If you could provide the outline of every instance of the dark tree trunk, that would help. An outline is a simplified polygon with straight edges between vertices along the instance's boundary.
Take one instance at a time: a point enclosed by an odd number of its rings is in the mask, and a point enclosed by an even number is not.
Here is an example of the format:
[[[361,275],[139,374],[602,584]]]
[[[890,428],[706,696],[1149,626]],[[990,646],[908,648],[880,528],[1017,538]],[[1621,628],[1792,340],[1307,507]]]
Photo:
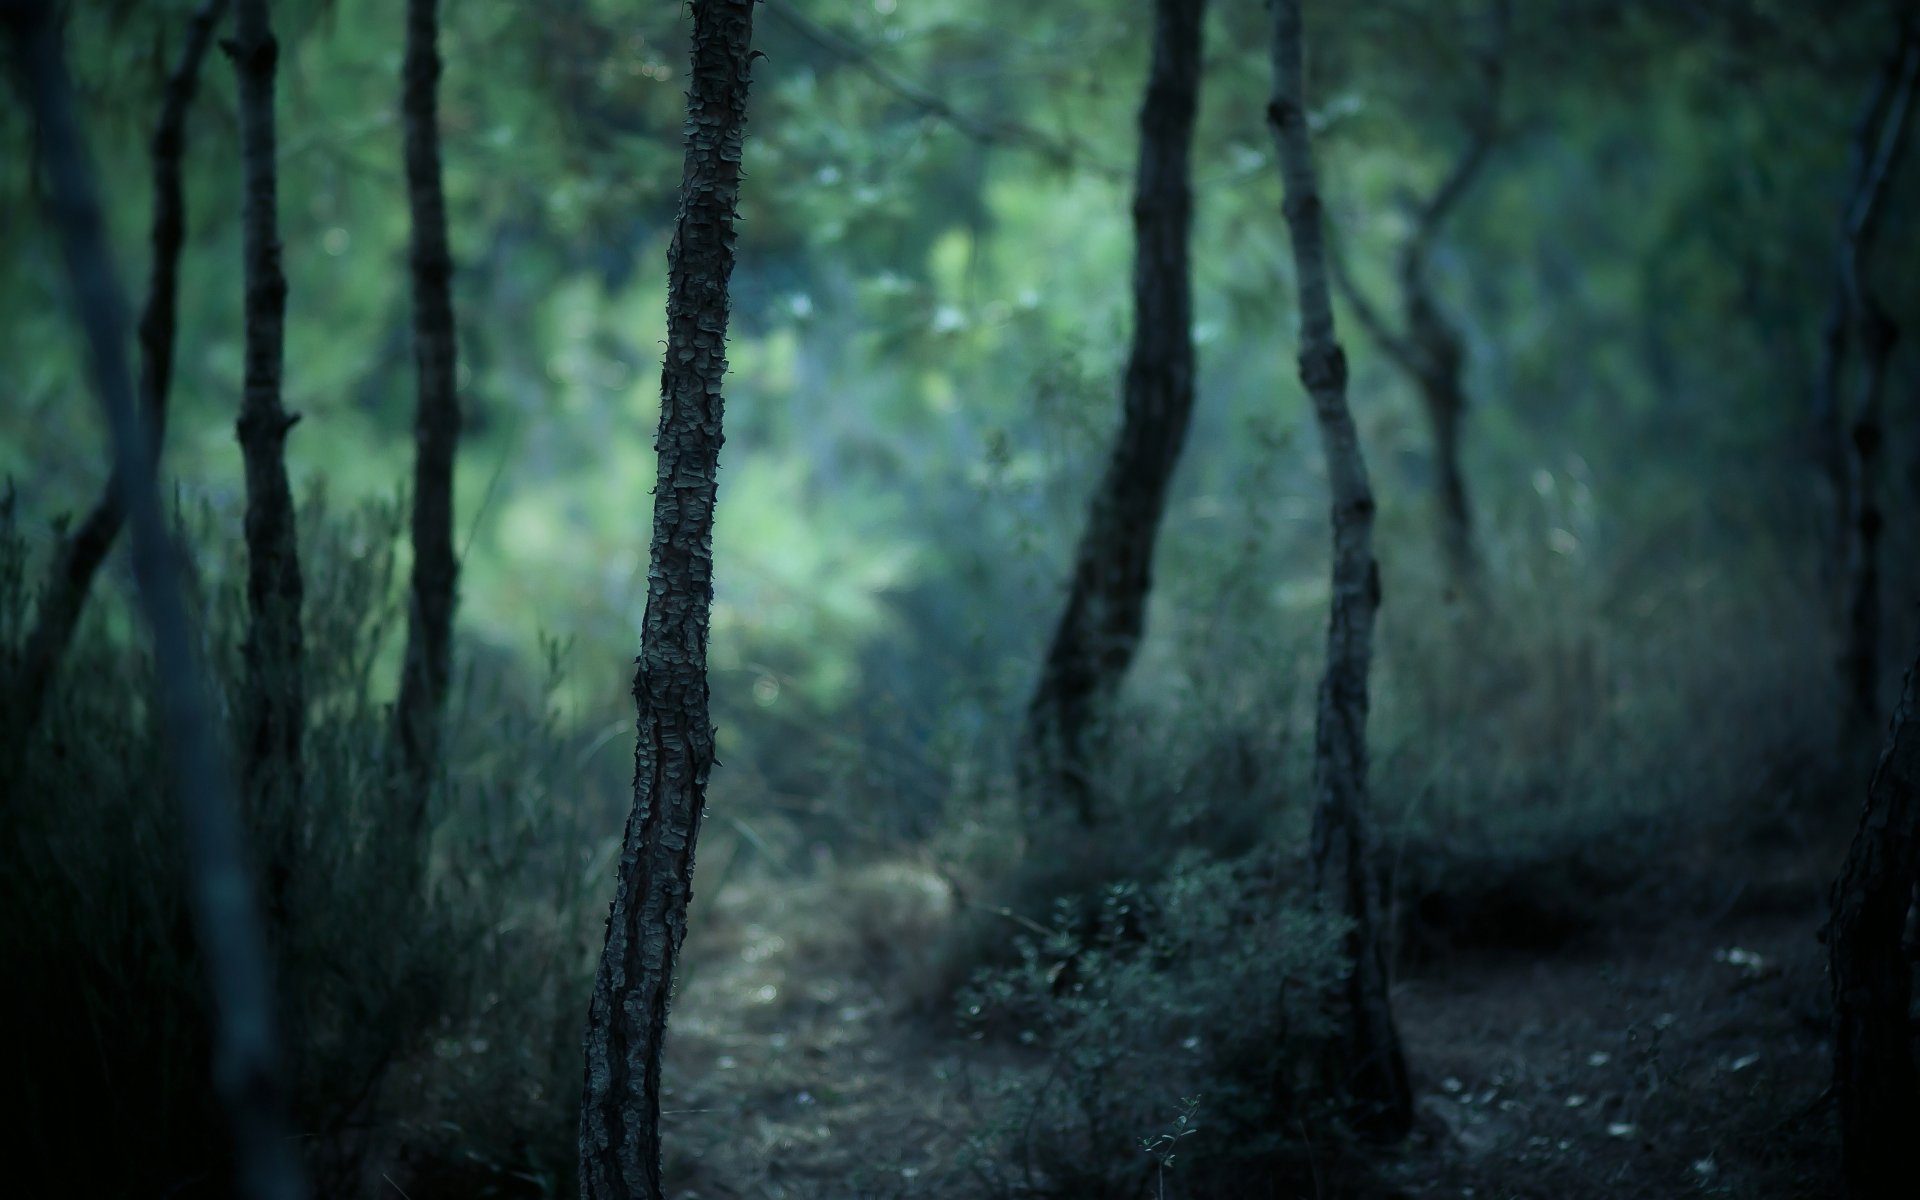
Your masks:
[[[1920,76],[1920,9],[1907,15],[1892,73],[1896,79],[1874,135],[1876,147],[1847,213],[1843,238],[1842,273],[1846,304],[1860,349],[1856,402],[1847,424],[1845,486],[1845,645],[1843,667],[1853,728],[1866,730],[1876,718],[1882,632],[1879,545],[1883,525],[1881,452],[1885,438],[1884,397],[1887,374],[1898,330],[1872,289],[1869,274],[1886,193],[1906,147],[1905,127]]]
[[[156,485],[151,426],[142,422],[131,381],[124,300],[110,257],[104,218],[77,119],[51,3],[0,3],[0,24],[11,36],[15,70],[40,132],[36,140],[48,186],[48,217],[58,236],[90,356],[91,374],[112,433],[119,498],[130,524],[134,569],[143,610],[152,634],[159,714],[175,791],[183,810],[193,906],[212,1005],[215,1083],[231,1129],[237,1169],[236,1194],[251,1200],[296,1200],[305,1193],[297,1152],[286,1120],[264,946],[244,862],[232,788],[216,746],[205,679]]]
[[[152,262],[149,288],[138,332],[142,351],[140,395],[145,438],[154,457],[158,455],[165,419],[175,337],[179,263],[186,225],[182,172],[187,118],[197,87],[200,67],[227,0],[207,0],[189,21],[182,49],[169,76],[151,142],[153,208],[150,231]],[[49,687],[83,611],[93,579],[117,537],[126,515],[121,480],[116,472],[82,522],[57,550],[50,579],[36,608],[35,623],[25,643],[18,673],[9,684],[7,726],[11,733],[0,770],[0,794],[11,788],[20,759],[40,716]]]
[[[1920,1082],[1916,1076],[1911,1000],[1912,968],[1901,941],[1920,862],[1920,720],[1916,720],[1918,664],[1907,675],[1883,754],[1871,782],[1866,806],[1844,865],[1831,893],[1831,920],[1826,932],[1835,1023],[1836,1081],[1848,1194],[1858,1200],[1908,1194],[1912,1179],[1913,1140],[1920,1127]]]
[[[1367,773],[1368,676],[1374,618],[1381,598],[1378,568],[1370,546],[1374,506],[1361,447],[1346,397],[1347,363],[1335,332],[1319,195],[1313,166],[1304,96],[1303,37],[1299,0],[1273,0],[1273,87],[1267,114],[1283,182],[1285,214],[1295,259],[1301,323],[1299,369],[1319,427],[1331,486],[1332,592],[1326,667],[1318,695],[1313,778],[1315,803],[1311,858],[1316,890],[1353,922],[1346,946],[1352,961],[1340,1017],[1339,1063],[1331,1075],[1352,1102],[1355,1125],[1379,1137],[1400,1138],[1412,1125],[1412,1100],[1407,1070],[1391,1007],[1378,884],[1371,862]]]
[[[409,0],[402,106],[406,170],[411,207],[415,342],[417,377],[416,460],[412,521],[413,559],[408,637],[393,725],[402,781],[404,846],[416,847],[424,827],[430,793],[440,762],[441,729],[449,680],[451,633],[456,596],[457,566],[453,542],[453,482],[460,418],[456,387],[456,339],[451,297],[452,258],[449,248],[437,122],[437,88],[442,66],[437,50],[437,0]]]
[[[1096,807],[1088,774],[1092,733],[1133,659],[1144,628],[1156,537],[1170,482],[1187,434],[1195,395],[1189,243],[1191,219],[1190,159],[1200,80],[1204,0],[1155,0],[1152,63],[1140,117],[1141,148],[1133,210],[1136,242],[1133,282],[1135,313],[1133,344],[1125,375],[1122,425],[1078,546],[1068,596],[1029,705],[1020,757],[1023,793],[1036,807],[1068,802],[1083,821],[1092,822]]]
[[[588,1013],[580,1139],[581,1196],[587,1200],[655,1200],[661,1195],[659,1122],[663,1044],[675,966],[685,933],[695,849],[714,752],[706,667],[712,584],[712,536],[722,424],[725,340],[750,69],[753,0],[695,0],[685,159],[677,224],[669,253],[668,340],[664,358],[649,590],[634,689],[638,713],[634,805],[625,828],[607,931]]]
[[[1815,452],[1830,492],[1834,517],[1833,536],[1827,544],[1824,565],[1829,583],[1839,582],[1854,524],[1852,519],[1846,408],[1842,401],[1851,320],[1854,263],[1863,223],[1875,223],[1888,178],[1875,170],[1883,132],[1890,110],[1907,102],[1897,97],[1903,55],[1897,50],[1889,55],[1869,87],[1849,137],[1847,184],[1843,193],[1834,288],[1821,328],[1819,363],[1813,384],[1811,410]]]
[[[235,38],[225,46],[237,69],[241,147],[245,336],[243,395],[237,430],[245,466],[249,623],[244,645],[245,679],[241,705],[243,794],[281,841],[266,848],[270,903],[280,909],[292,855],[289,838],[300,800],[304,705],[301,574],[298,559],[294,507],[285,464],[285,439],[295,420],[282,406],[284,312],[287,294],[277,230],[277,181],[274,89],[277,53],[266,0],[235,0]]]
[[[1468,403],[1463,377],[1464,353],[1461,337],[1444,317],[1425,280],[1426,242],[1409,245],[1401,270],[1408,336],[1422,362],[1415,378],[1430,427],[1434,450],[1434,503],[1446,565],[1456,578],[1469,579],[1478,572],[1472,512],[1460,459],[1460,428]]]
[[[1397,269],[1405,332],[1394,332],[1333,255],[1329,259],[1333,281],[1343,291],[1364,328],[1391,360],[1415,385],[1430,428],[1433,447],[1433,502],[1443,556],[1450,572],[1458,582],[1469,583],[1479,574],[1472,507],[1460,459],[1461,425],[1469,404],[1464,379],[1465,355],[1462,339],[1434,294],[1428,279],[1428,263],[1444,222],[1477,179],[1500,137],[1499,108],[1504,79],[1509,23],[1509,0],[1492,0],[1492,35],[1481,59],[1482,85],[1467,118],[1468,140],[1447,174],[1415,213],[1413,229],[1399,251]]]
[[[1862,290],[1855,302],[1861,358],[1857,381],[1858,394],[1848,438],[1850,501],[1848,508],[1853,518],[1847,563],[1847,643],[1845,667],[1851,701],[1851,724],[1858,729],[1870,728],[1878,697],[1882,637],[1880,543],[1885,518],[1882,510],[1883,474],[1882,454],[1885,435],[1884,401],[1886,378],[1898,330],[1876,299]]]

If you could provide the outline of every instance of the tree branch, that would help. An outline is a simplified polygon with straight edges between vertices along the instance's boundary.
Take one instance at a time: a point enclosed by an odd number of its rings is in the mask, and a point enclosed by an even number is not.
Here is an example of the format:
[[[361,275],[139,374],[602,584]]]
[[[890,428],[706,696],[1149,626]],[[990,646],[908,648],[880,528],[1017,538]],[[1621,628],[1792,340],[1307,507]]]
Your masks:
[[[1348,269],[1340,239],[1329,220],[1326,240],[1326,256],[1330,274],[1335,286],[1370,337],[1403,371],[1416,376],[1421,373],[1420,357],[1412,344],[1391,327],[1380,311],[1365,294]]]
[[[1034,151],[1054,165],[1066,169],[1084,169],[1122,181],[1130,177],[1127,171],[1098,162],[1085,147],[1070,139],[1055,136],[1020,123],[981,118],[959,110],[942,97],[892,71],[880,63],[869,48],[804,16],[788,3],[767,1],[767,13],[802,39],[862,72],[896,97],[943,122],[970,139],[987,146],[1010,145]]]

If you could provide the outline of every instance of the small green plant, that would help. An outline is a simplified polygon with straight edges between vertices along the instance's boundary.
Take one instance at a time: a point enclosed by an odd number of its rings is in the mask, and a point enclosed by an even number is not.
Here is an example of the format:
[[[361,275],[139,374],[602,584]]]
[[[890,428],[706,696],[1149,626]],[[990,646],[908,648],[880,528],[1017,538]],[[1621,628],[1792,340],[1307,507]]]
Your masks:
[[[1199,1132],[1194,1122],[1200,1102],[1200,1097],[1182,1098],[1172,1125],[1163,1131],[1140,1140],[1141,1149],[1153,1159],[1156,1167],[1155,1179],[1157,1200],[1165,1200],[1166,1172],[1172,1168],[1176,1158],[1176,1149],[1182,1140]]]
[[[1000,1147],[997,1187],[1007,1195],[1132,1198],[1170,1194],[1173,1147],[1187,1141],[1186,1157],[1205,1165],[1185,1174],[1192,1195],[1226,1194],[1247,1177],[1288,1173],[1297,1148],[1275,1133],[1301,1118],[1320,1121],[1321,1100],[1306,1082],[1329,1034],[1328,1004],[1340,976],[1342,922],[1270,886],[1252,862],[1221,862],[1194,857],[1178,862],[1155,885],[1110,884],[1092,904],[1063,898],[1044,933],[1019,938],[1014,965],[981,969],[960,997],[962,1021],[975,1039],[1010,1042],[1040,1060],[1039,1072],[1006,1078],[994,1089],[991,1125]],[[1169,1097],[1205,1095],[1215,1116],[1204,1128],[1193,1121],[1198,1102],[1185,1101],[1172,1128],[1150,1136]]]

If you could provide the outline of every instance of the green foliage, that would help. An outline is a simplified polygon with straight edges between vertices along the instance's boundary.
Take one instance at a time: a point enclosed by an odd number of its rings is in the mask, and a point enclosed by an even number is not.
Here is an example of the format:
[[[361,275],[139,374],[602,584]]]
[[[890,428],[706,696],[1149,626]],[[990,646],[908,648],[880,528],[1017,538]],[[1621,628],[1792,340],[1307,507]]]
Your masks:
[[[1114,420],[1127,337],[1128,203],[1146,30],[1139,6],[827,0],[761,6],[733,329],[714,594],[713,701],[722,744],[696,905],[755,872],[832,878],[817,862],[931,855],[962,885],[958,915],[902,898],[885,861],[857,891],[852,943],[912,942],[888,990],[946,1008],[978,968],[987,1061],[1008,1064],[979,1137],[989,1184],[1006,1192],[1233,1195],[1261,1162],[1286,1175],[1325,1130],[1309,1099],[1240,1070],[1287,1072],[1316,1053],[1328,924],[1231,864],[1248,847],[1299,847],[1326,598],[1325,476],[1293,375],[1287,251],[1265,129],[1264,7],[1214,5],[1194,173],[1199,407],[1163,527],[1148,633],[1099,760],[1110,819],[1094,834],[1020,821],[1004,762]],[[1886,45],[1891,5],[1565,3],[1516,3],[1504,138],[1433,252],[1432,281],[1469,347],[1465,462],[1480,512],[1487,606],[1452,593],[1433,561],[1427,431],[1408,385],[1343,312],[1355,405],[1381,505],[1377,544],[1385,583],[1371,735],[1375,808],[1403,966],[1473,945],[1540,951],[1629,913],[1731,889],[1723,845],[1851,802],[1829,717],[1829,597],[1814,573],[1824,532],[1803,422],[1856,85]],[[275,5],[282,42],[282,225],[289,281],[290,466],[308,499],[309,807],[254,818],[300,848],[278,944],[303,1115],[319,1166],[389,1161],[565,1192],[580,1013],[630,768],[628,686],[645,596],[662,268],[678,183],[685,44],[678,7],[605,0],[445,4],[443,121],[466,422],[458,485],[462,662],[431,846],[380,846],[386,712],[399,662],[400,507],[412,412],[395,5],[319,0]],[[147,656],[116,579],[104,580],[27,757],[30,783],[7,825],[4,950],[38,1029],[17,1074],[63,1192],[130,1190],[197,1175],[212,1135],[201,997],[147,708]],[[1330,215],[1357,279],[1391,309],[1394,245],[1456,152],[1489,2],[1311,6],[1313,118]],[[209,657],[234,695],[241,600],[237,173],[232,69],[213,56],[192,124],[180,358],[164,464],[189,515]],[[0,470],[22,480],[0,550],[0,657],[19,647],[56,518],[91,501],[105,470],[24,153],[0,157]],[[129,284],[144,260],[146,127],[189,2],[67,6],[67,31]],[[1888,563],[1912,563],[1920,452],[1902,428],[1889,441]],[[1920,326],[1920,282],[1889,253],[1875,278],[1904,327]],[[769,885],[751,897],[830,944],[840,926]],[[428,859],[427,898],[389,895],[386,854]],[[1914,242],[1911,169],[1888,202],[1887,247]],[[1888,579],[1890,622],[1910,628],[1911,572]],[[0,105],[0,146],[25,145],[22,110]],[[1006,915],[1056,917],[1015,947]]]
[[[982,970],[960,997],[962,1018],[978,1038],[1006,1038],[1037,1053],[1042,1069],[990,1084],[992,1113],[976,1168],[996,1194],[1075,1197],[1199,1196],[1242,1193],[1254,1179],[1309,1178],[1303,1132],[1327,1119],[1307,1082],[1331,1032],[1330,1003],[1341,974],[1341,922],[1272,887],[1250,863],[1221,863],[1192,858],[1178,863],[1155,885],[1117,884],[1104,890],[1090,916],[1062,899],[1044,935],[1019,938],[1017,964]],[[1181,1111],[1166,1133],[1166,1112]]]
[[[483,1153],[492,1164],[565,1176],[571,1140],[532,1141],[520,1102],[532,1092],[564,1122],[573,1074],[574,1026],[590,973],[578,880],[583,868],[577,766],[541,688],[512,678],[481,685],[471,668],[454,708],[455,752],[435,806],[440,818],[429,845],[396,842],[386,755],[389,714],[378,679],[399,632],[391,556],[399,512],[391,505],[334,515],[315,497],[306,506],[311,725],[305,753],[306,797],[300,812],[248,810],[252,845],[291,847],[291,869],[272,915],[272,945],[299,1126],[322,1190],[339,1195],[370,1162],[389,1161],[403,1143],[410,1157]],[[68,656],[41,726],[25,751],[24,776],[9,818],[0,963],[12,977],[36,981],[19,996],[33,1037],[22,1041],[16,1078],[33,1121],[24,1175],[88,1194],[215,1194],[222,1126],[211,1088],[206,1002],[185,893],[176,801],[157,783],[166,752],[149,720],[150,657],[130,636],[122,598],[106,579]],[[190,542],[207,547],[200,602],[225,708],[237,691],[241,604],[230,547],[211,512],[196,520]],[[11,657],[31,616],[36,573],[10,512],[0,522],[0,657]],[[434,882],[424,896],[396,891],[398,856],[429,856]],[[431,1110],[440,1121],[396,1139],[388,1121],[414,1122]],[[516,1136],[493,1138],[504,1119]]]

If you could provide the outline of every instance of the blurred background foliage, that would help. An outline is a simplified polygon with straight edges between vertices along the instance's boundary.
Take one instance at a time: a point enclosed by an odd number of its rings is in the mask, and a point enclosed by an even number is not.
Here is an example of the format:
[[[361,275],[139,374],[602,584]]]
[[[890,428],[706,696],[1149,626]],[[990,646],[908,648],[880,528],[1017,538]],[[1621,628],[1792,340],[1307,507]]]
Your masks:
[[[715,629],[723,746],[723,793],[785,784],[821,758],[818,731],[885,714],[924,726],[957,694],[1001,693],[1035,661],[1089,481],[1105,448],[1127,328],[1128,206],[1144,12],[849,0],[765,9],[743,207]],[[1503,533],[1563,488],[1585,506],[1548,530],[1558,554],[1588,557],[1647,523],[1690,516],[1796,535],[1814,485],[1800,456],[1815,333],[1831,287],[1834,216],[1855,83],[1874,69],[1889,20],[1871,3],[1815,18],[1788,4],[1609,5],[1568,1],[1520,5],[1507,65],[1506,138],[1442,239],[1437,285],[1471,345],[1468,473],[1489,509],[1496,553],[1526,557]],[[678,5],[570,1],[532,9],[463,0],[446,11],[443,125],[468,426],[459,485],[465,636],[514,657],[542,630],[573,640],[582,702],[609,709],[637,636],[662,326],[658,284],[677,186],[684,38]],[[1264,131],[1264,15],[1258,5],[1221,5],[1213,16],[1195,173],[1200,406],[1167,528],[1156,641],[1228,576],[1262,580],[1276,621],[1312,623],[1321,556],[1316,455],[1292,378],[1286,257]],[[383,6],[341,1],[281,5],[283,226],[290,291],[287,404],[303,415],[289,465],[342,500],[393,496],[411,461],[411,371],[404,198],[393,90],[400,43]],[[1457,152],[1488,6],[1464,1],[1314,12],[1316,117],[1333,218],[1361,284],[1390,304],[1390,260],[1412,196],[1429,191]],[[183,497],[237,514],[239,467],[229,423],[241,369],[232,73],[215,61],[193,122],[181,363],[166,464]],[[10,417],[0,456],[32,525],[76,508],[100,483],[102,437],[74,390],[77,352],[21,155],[0,166],[4,263],[0,363]],[[132,279],[144,254],[143,149],[154,96],[189,5],[76,5],[68,32]],[[1388,580],[1424,570],[1425,431],[1400,377],[1350,324],[1357,404],[1382,483]],[[1912,273],[1888,269],[1880,281],[1897,315],[1920,305]],[[1893,204],[1885,243],[1912,243],[1911,204]],[[1751,527],[1718,541],[1728,555],[1752,545]]]
[[[1433,281],[1469,345],[1466,465],[1480,511],[1492,609],[1474,610],[1449,592],[1428,514],[1429,454],[1418,398],[1343,309],[1354,402],[1379,492],[1385,594],[1374,750],[1391,862],[1417,920],[1410,946],[1461,937],[1483,892],[1581,890],[1540,904],[1577,908],[1618,883],[1659,814],[1752,795],[1782,762],[1830,751],[1834,604],[1818,572],[1827,511],[1807,432],[1819,321],[1831,294],[1848,127],[1895,28],[1891,2],[1526,0],[1515,5],[1501,141],[1435,247]],[[989,876],[1015,854],[992,842],[1005,750],[1055,614],[1084,504],[1113,432],[1129,322],[1131,172],[1149,19],[1143,5],[995,0],[769,0],[760,11],[741,217],[714,596],[713,691],[723,768],[714,775],[710,896],[742,854],[787,872],[937,837],[967,872]],[[686,44],[680,3],[447,0],[442,125],[467,434],[459,455],[460,637],[469,676],[517,698],[458,718],[539,731],[502,771],[579,808],[560,876],[603,889],[605,850],[628,803],[631,668],[645,595],[664,264],[678,185]],[[1111,767],[1143,804],[1180,800],[1155,831],[1294,821],[1327,590],[1324,473],[1295,374],[1291,273],[1264,116],[1269,69],[1263,4],[1213,4],[1194,168],[1199,405],[1163,531],[1148,641],[1128,687],[1132,757]],[[397,93],[402,34],[396,7],[372,0],[279,3],[281,222],[290,285],[286,385],[294,485],[339,516],[395,502],[412,463],[412,358]],[[1459,153],[1489,6],[1472,0],[1309,6],[1313,119],[1331,221],[1355,277],[1378,304],[1393,304],[1392,258],[1412,211]],[[233,568],[243,494],[233,428],[241,371],[237,134],[232,70],[211,60],[192,122],[179,358],[163,466],[214,590]],[[0,155],[0,451],[28,564],[103,482],[105,451],[25,153]],[[129,282],[144,279],[147,130],[189,2],[72,4],[67,38]],[[321,554],[309,621],[393,611],[407,551],[394,522],[360,517]],[[1920,356],[1894,363],[1888,666],[1911,641]],[[1920,327],[1919,178],[1910,170],[1890,202],[1874,283],[1901,326]],[[1041,914],[1056,895],[1141,875],[1151,840],[1008,891]],[[339,720],[392,697],[400,639],[340,634],[365,657],[366,682]],[[474,828],[560,838],[525,795]],[[86,636],[125,647],[125,608],[103,590]],[[455,772],[485,793],[486,727],[455,739],[477,756]],[[24,114],[0,107],[0,145],[26,145]],[[1525,871],[1592,858],[1589,876]],[[399,568],[337,574],[392,552]]]

